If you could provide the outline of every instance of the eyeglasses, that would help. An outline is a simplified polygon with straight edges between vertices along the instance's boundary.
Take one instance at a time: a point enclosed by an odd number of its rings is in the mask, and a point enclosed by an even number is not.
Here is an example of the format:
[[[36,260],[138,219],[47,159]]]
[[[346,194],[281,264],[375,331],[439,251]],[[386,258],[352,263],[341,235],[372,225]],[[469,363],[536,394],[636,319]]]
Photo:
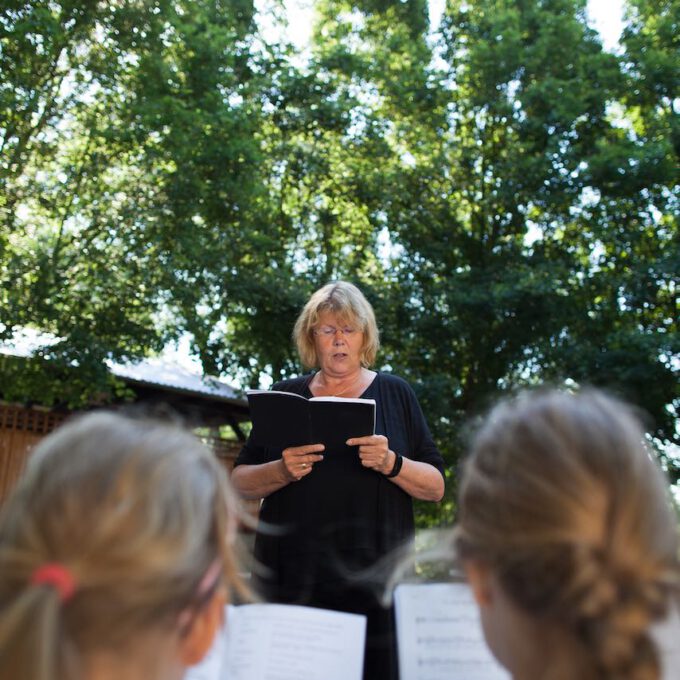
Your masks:
[[[338,331],[343,335],[350,336],[357,332],[357,329],[350,327],[346,326],[341,328],[337,328],[330,326],[321,326],[321,327],[313,329],[313,333],[317,336],[330,337],[335,336]]]

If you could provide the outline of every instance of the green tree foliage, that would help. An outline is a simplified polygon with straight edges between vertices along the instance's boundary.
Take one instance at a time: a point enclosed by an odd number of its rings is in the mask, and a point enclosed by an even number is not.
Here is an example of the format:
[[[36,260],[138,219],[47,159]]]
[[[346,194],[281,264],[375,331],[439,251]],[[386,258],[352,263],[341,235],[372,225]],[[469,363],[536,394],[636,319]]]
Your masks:
[[[585,2],[558,0],[550,2],[448,2],[439,41],[433,44],[402,20],[402,3],[322,3],[315,44],[318,56],[339,82],[364,92],[364,130],[378,130],[383,142],[375,156],[381,171],[380,183],[361,182],[378,192],[363,211],[376,238],[385,232],[393,254],[382,278],[367,280],[383,329],[383,363],[415,383],[442,447],[453,462],[463,448],[464,424],[502,393],[547,380],[606,386],[639,404],[652,415],[651,432],[663,442],[675,441],[673,400],[677,397],[677,353],[671,274],[677,270],[677,229],[667,205],[639,200],[653,191],[654,181],[640,169],[637,186],[620,181],[637,163],[675,165],[670,148],[654,149],[633,139],[629,131],[630,109],[621,109],[635,74],[611,54],[604,53],[595,32],[586,25]],[[633,218],[630,202],[639,202],[641,213]],[[667,176],[664,196],[674,191]]]
[[[56,364],[78,366],[89,375],[94,391],[101,390],[104,358],[135,357],[156,349],[184,326],[195,332],[205,363],[212,369],[202,304],[215,287],[223,288],[239,277],[243,262],[260,250],[260,148],[257,139],[259,108],[251,50],[252,5],[245,3],[143,1],[121,3],[65,2],[5,2],[0,17],[0,127],[2,154],[0,182],[2,187],[0,258],[1,331],[7,337],[17,325],[32,325],[65,339],[44,352]],[[14,372],[8,381],[18,388],[23,376]],[[86,388],[76,401],[87,401],[92,396]]]
[[[238,290],[244,308],[231,312],[219,339],[222,349],[222,365],[233,375],[238,374],[244,383],[257,385],[263,369],[275,379],[301,371],[290,337],[293,321],[311,292],[331,279],[351,277],[365,285],[382,278],[381,264],[377,255],[377,235],[371,217],[383,194],[379,158],[384,157],[386,148],[381,128],[375,127],[371,114],[371,104],[363,87],[369,81],[357,82],[345,74],[344,63],[355,59],[340,39],[323,35],[327,28],[317,27],[319,42],[305,66],[296,66],[290,46],[282,45],[272,51],[270,66],[272,77],[264,94],[267,116],[262,133],[263,167],[267,191],[269,225],[281,246],[265,263],[260,255],[254,261],[269,268],[272,279],[263,279],[261,275]],[[225,309],[224,303],[218,300],[218,308]]]
[[[678,6],[673,1],[630,0],[620,54],[606,53],[587,21],[585,0],[448,0],[439,30],[429,31],[427,0],[321,0],[316,3],[312,44],[304,58],[285,42],[267,44],[258,30],[252,2],[141,0],[122,3],[6,2],[0,14],[0,337],[29,324],[64,339],[41,353],[52,362],[49,375],[35,362],[22,371],[10,360],[1,364],[5,398],[82,402],[113,394],[102,360],[143,355],[187,331],[205,369],[256,386],[264,374],[275,379],[301,371],[289,338],[294,319],[309,293],[332,278],[347,278],[359,284],[376,307],[383,341],[379,367],[405,376],[415,387],[450,467],[451,493],[468,423],[501,394],[543,382],[602,385],[637,403],[650,414],[650,431],[660,444],[678,443],[677,340],[678,204]],[[444,522],[454,510],[450,495],[443,512],[419,508],[421,523]]]
[[[602,283],[588,314],[597,318],[600,344],[608,350],[596,356],[583,333],[577,343],[592,354],[591,364],[573,357],[570,368],[575,375],[589,369],[605,384],[613,385],[651,414],[650,428],[660,442],[678,441],[677,425],[680,405],[677,380],[680,349],[677,318],[677,275],[680,270],[678,219],[680,204],[680,114],[677,97],[680,81],[678,65],[680,8],[677,3],[639,0],[628,3],[626,13],[627,23],[622,38],[622,86],[611,108],[612,128],[600,141],[591,165],[592,181],[598,200],[589,219],[600,252],[598,278]],[[680,462],[667,461],[674,476],[680,476]]]
[[[531,381],[536,368],[545,369],[546,350],[568,329],[571,290],[583,265],[565,239],[586,184],[583,169],[598,131],[603,128],[609,82],[617,71],[601,50],[574,3],[476,3],[474,9],[465,3],[449,2],[443,22],[446,128],[431,141],[437,152],[412,165],[396,169],[395,182],[414,187],[409,193],[425,197],[418,203],[402,199],[394,202],[396,239],[420,263],[415,275],[409,267],[403,267],[403,285],[411,288],[412,311],[424,326],[413,333],[423,372],[433,365],[455,378],[449,400],[448,413],[468,414],[486,406],[490,397],[521,382]]]

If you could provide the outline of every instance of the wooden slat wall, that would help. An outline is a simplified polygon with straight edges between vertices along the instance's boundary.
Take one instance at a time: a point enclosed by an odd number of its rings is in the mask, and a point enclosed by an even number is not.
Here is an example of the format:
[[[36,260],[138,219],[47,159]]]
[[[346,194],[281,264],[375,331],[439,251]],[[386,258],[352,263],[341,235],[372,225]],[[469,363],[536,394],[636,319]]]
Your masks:
[[[211,448],[220,461],[226,468],[229,474],[233,468],[234,463],[244,443],[233,440],[228,440],[217,437],[202,437],[205,444]]]
[[[0,404],[0,502],[5,498],[23,471],[30,451],[43,437],[54,429],[65,420],[66,416],[62,414],[19,406],[6,404]]]
[[[0,504],[8,494],[22,473],[31,450],[40,440],[64,421],[69,415],[14,405],[0,403]],[[234,462],[243,443],[214,437],[205,437],[205,442],[214,452],[229,474],[233,468]],[[256,519],[259,511],[260,501],[245,501],[246,511]],[[241,530],[247,533],[250,529],[246,526],[240,526]]]
[[[244,443],[232,440],[227,440],[216,437],[205,437],[204,440],[207,445],[211,447],[220,461],[225,467],[229,475],[232,471],[234,463]],[[248,500],[243,502],[246,512],[256,520],[258,516],[261,501],[257,500]],[[239,529],[242,533],[249,533],[254,529],[240,522]]]

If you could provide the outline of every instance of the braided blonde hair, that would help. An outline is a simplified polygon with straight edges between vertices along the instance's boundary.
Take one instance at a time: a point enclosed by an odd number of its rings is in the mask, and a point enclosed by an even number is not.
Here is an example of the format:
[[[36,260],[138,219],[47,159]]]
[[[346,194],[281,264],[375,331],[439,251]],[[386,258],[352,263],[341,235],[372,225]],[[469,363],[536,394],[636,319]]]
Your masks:
[[[245,598],[249,591],[241,579],[230,538],[238,508],[222,467],[196,438],[179,427],[100,412],[74,420],[46,438],[30,456],[27,470],[0,514],[0,666],[3,676],[31,680],[62,680],[75,678],[83,656],[95,649],[123,650],[144,631],[172,629],[181,613],[200,605],[195,600],[198,586],[213,564],[222,564],[222,583]],[[31,577],[42,565],[55,563],[72,575],[76,586],[73,596],[63,603],[56,588],[31,585]]]
[[[537,619],[567,631],[576,642],[582,658],[574,661],[590,675],[579,679],[657,680],[660,676],[660,659],[649,633],[650,623],[665,617],[671,593],[679,588],[678,529],[667,482],[644,442],[644,432],[629,406],[594,389],[575,395],[555,390],[525,394],[494,409],[476,437],[464,470],[460,491],[458,525],[453,536],[459,557],[481,559],[493,568],[505,592],[520,608]]]

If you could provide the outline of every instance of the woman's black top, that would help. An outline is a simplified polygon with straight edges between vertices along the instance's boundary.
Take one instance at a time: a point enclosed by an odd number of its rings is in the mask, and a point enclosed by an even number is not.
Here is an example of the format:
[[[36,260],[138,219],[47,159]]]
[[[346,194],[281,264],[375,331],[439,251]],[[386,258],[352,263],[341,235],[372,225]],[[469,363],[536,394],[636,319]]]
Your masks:
[[[266,571],[258,577],[258,586],[269,601],[302,604],[358,613],[367,614],[367,655],[363,677],[386,679],[397,677],[391,612],[380,607],[378,599],[382,593],[384,573],[373,568],[379,560],[415,537],[412,498],[382,474],[362,466],[354,447],[350,452],[323,451],[324,460],[314,464],[312,472],[297,482],[291,483],[264,498],[260,512],[261,529],[256,535],[255,556]],[[361,397],[376,400],[376,433],[387,436],[390,449],[408,458],[433,465],[444,475],[444,463],[435,445],[413,390],[403,379],[379,372]],[[281,458],[282,449],[257,447],[247,441],[235,464],[257,465]],[[310,375],[274,384],[273,389],[298,393],[310,398]]]

